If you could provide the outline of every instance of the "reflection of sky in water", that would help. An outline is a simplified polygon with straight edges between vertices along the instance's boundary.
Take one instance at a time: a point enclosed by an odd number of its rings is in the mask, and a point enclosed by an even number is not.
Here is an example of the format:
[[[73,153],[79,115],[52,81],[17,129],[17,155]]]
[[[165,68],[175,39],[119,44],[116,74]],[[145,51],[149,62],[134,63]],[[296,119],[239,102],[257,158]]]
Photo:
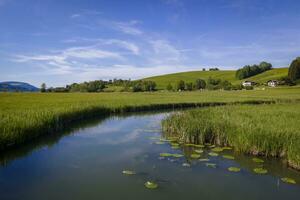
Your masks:
[[[143,116],[117,117],[110,118],[95,126],[81,129],[68,136],[62,138],[50,148],[42,148],[24,157],[17,159],[4,168],[0,168],[0,189],[1,199],[20,199],[24,200],[47,199],[70,199],[74,200],[85,199],[141,199],[145,200],[160,199],[182,199],[186,198],[201,199],[220,199],[224,200],[241,199],[245,200],[260,199],[300,199],[300,186],[291,186],[278,181],[278,177],[287,176],[293,176],[300,180],[300,175],[282,166],[278,160],[268,160],[265,164],[270,171],[268,175],[262,176],[256,175],[251,172],[255,165],[248,156],[236,156],[237,160],[227,160],[217,157],[211,158],[211,162],[218,164],[216,169],[208,168],[205,164],[198,161],[192,161],[190,168],[182,167],[182,163],[187,162],[186,158],[161,160],[158,159],[160,152],[182,153],[182,149],[172,150],[169,144],[159,145],[153,144],[154,140],[148,138],[155,136],[161,136],[159,132],[161,120],[166,114],[156,114]],[[155,191],[147,191],[143,185],[146,180],[156,180],[161,188]],[[131,169],[138,172],[137,176],[128,177],[121,174],[123,169]],[[231,173],[226,170],[231,166],[242,167],[241,173]],[[187,149],[185,153],[192,152],[192,149]],[[208,157],[206,151],[202,158]]]

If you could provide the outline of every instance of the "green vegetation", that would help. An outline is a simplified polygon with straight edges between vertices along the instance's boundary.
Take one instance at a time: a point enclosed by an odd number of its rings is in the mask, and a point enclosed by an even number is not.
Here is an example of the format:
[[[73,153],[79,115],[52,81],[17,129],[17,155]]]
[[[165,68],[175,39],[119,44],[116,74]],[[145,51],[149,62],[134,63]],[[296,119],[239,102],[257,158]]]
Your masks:
[[[279,79],[287,76],[288,74],[288,68],[276,68],[269,70],[254,76],[250,77],[246,79],[240,80],[235,77],[236,71],[232,70],[209,71],[195,71],[185,72],[156,76],[143,79],[144,80],[151,80],[157,83],[157,89],[164,90],[169,86],[169,88],[176,89],[176,83],[181,80],[185,82],[196,82],[197,79],[202,79],[206,81],[207,82],[210,77],[213,79],[219,79],[224,81],[228,81],[233,85],[239,85],[245,80],[250,80],[261,84],[265,83],[269,80],[279,80]]]
[[[264,174],[268,173],[268,170],[260,167],[261,168],[254,168],[253,171],[258,174]]]
[[[262,62],[258,65],[251,65],[253,66],[247,65],[242,68],[237,70],[235,75],[237,79],[241,80],[247,78],[261,73],[272,69],[272,63]]]
[[[148,181],[144,184],[146,188],[150,189],[154,189],[158,188],[158,184],[154,182]]]
[[[180,142],[187,143],[203,144],[207,142],[221,146],[233,146],[236,152],[244,152],[256,155],[283,157],[287,161],[289,165],[295,168],[300,168],[300,112],[300,103],[294,102],[295,103],[263,105],[229,105],[221,107],[214,107],[191,110],[177,113],[170,116],[162,122],[164,134],[180,138]],[[263,160],[254,157],[253,162],[263,163]]]
[[[63,93],[70,92],[136,92],[151,91],[155,91],[156,89],[156,83],[152,81],[146,80],[133,81],[129,80],[118,79],[114,79],[114,80],[105,81],[101,80],[98,80],[80,83],[74,83],[70,85],[66,85],[66,87],[57,87],[55,88],[51,87],[47,89],[45,84],[42,84],[41,88],[41,92],[65,92]]]
[[[198,107],[220,105],[237,102],[252,103],[258,103],[280,101],[291,101],[291,99],[300,99],[300,87],[293,87],[289,88],[281,88],[252,91],[214,91],[192,92],[177,93],[173,92],[137,93],[36,93],[0,93],[0,150],[12,145],[19,144],[37,137],[43,134],[47,134],[55,132],[69,126],[74,122],[91,117],[106,116],[113,113],[117,113],[163,109],[169,109],[191,107]]]
[[[230,167],[229,166],[228,171],[233,172],[240,172],[241,169],[237,167]]]
[[[286,183],[292,184],[296,184],[296,181],[294,179],[286,177],[280,179],[282,180],[282,181]]]
[[[300,57],[299,57],[294,60],[292,62],[289,68],[288,75],[288,77],[293,81],[297,81],[295,80],[300,79]]]

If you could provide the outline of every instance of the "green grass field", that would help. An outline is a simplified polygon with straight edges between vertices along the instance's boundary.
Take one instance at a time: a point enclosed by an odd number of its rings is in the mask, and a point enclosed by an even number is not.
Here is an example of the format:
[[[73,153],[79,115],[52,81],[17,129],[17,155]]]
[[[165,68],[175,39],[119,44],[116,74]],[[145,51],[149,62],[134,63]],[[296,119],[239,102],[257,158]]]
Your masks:
[[[166,136],[178,137],[181,142],[188,143],[200,143],[198,144],[210,143],[222,146],[232,146],[236,151],[269,156],[276,156],[285,158],[290,166],[300,169],[300,103],[290,103],[288,104],[254,105],[236,105],[189,110],[172,115],[163,121],[163,129]]]
[[[166,89],[166,87],[169,83],[174,85],[177,81],[182,80],[186,82],[195,82],[196,79],[202,79],[206,80],[210,77],[216,79],[228,80],[229,81],[233,84],[240,84],[242,81],[247,80],[251,80],[258,83],[264,83],[269,80],[275,79],[275,80],[288,75],[288,68],[276,68],[271,70],[270,70],[249,78],[243,80],[239,80],[235,78],[235,75],[236,71],[232,70],[224,71],[226,70],[218,71],[194,71],[177,73],[158,76],[150,77],[143,79],[144,80],[151,80],[156,82],[158,90],[159,89]]]
[[[47,134],[61,129],[76,121],[89,117],[107,115],[111,113],[116,113],[134,111],[156,110],[156,109],[192,106],[202,106],[201,103],[208,104],[253,101],[295,101],[300,99],[300,87],[290,87],[288,88],[272,88],[264,90],[240,91],[225,91],[181,92],[164,92],[142,93],[47,93],[0,93],[0,149],[6,148],[7,146],[22,143],[43,134]]]

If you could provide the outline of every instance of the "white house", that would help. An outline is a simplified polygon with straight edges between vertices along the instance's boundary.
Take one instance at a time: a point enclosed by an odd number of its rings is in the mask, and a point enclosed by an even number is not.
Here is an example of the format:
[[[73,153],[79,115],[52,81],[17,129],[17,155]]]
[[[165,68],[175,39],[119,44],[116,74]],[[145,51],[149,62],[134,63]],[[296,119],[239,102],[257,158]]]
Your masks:
[[[247,80],[242,83],[242,84],[244,87],[249,86],[254,86],[255,84],[255,82],[251,81],[247,81]]]
[[[275,80],[269,80],[267,83],[268,86],[271,87],[276,87],[279,83],[279,81]]]

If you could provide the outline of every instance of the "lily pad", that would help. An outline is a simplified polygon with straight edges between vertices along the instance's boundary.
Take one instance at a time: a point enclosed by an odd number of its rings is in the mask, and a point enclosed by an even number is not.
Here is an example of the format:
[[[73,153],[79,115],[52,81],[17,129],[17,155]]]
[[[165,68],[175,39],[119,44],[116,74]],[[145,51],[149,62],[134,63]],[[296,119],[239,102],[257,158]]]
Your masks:
[[[121,172],[125,175],[135,175],[136,173],[136,172],[129,170],[124,170]]]
[[[219,155],[218,153],[213,152],[209,152],[208,155],[211,156],[215,157]]]
[[[294,179],[286,177],[280,179],[282,180],[282,181],[286,183],[292,184],[296,184],[296,181]]]
[[[216,168],[216,164],[214,163],[206,163],[206,165],[207,167]]]
[[[199,144],[195,144],[194,147],[199,148],[204,148],[206,146]]]
[[[199,159],[199,161],[204,162],[208,162],[210,160],[207,158],[202,158],[204,159]]]
[[[232,150],[232,147],[230,147],[226,146],[228,147],[223,147],[223,150]]]
[[[230,167],[227,169],[231,172],[240,172],[241,169],[237,167]]]
[[[184,156],[185,155],[179,154],[172,154],[172,156],[176,158],[180,158]]]
[[[146,188],[150,189],[154,189],[158,188],[158,184],[154,182],[148,181],[144,184]]]
[[[253,158],[252,161],[258,163],[264,163],[264,160],[257,158]]]
[[[170,153],[160,153],[160,157],[171,157],[173,155]]]
[[[226,159],[234,160],[236,158],[234,156],[228,155],[223,155],[222,157]]]
[[[161,145],[166,143],[162,141],[158,141],[154,143],[156,144]]]
[[[190,157],[194,159],[197,159],[201,157],[201,155],[199,154],[191,154]]]
[[[258,174],[264,174],[268,173],[268,170],[263,168],[254,168],[253,171]]]
[[[203,153],[203,150],[199,149],[198,149],[194,150],[194,151],[199,154]]]
[[[219,147],[212,148],[212,151],[215,152],[222,152],[223,150],[224,149],[220,147]]]
[[[182,166],[185,167],[189,167],[192,166],[188,163],[183,163]]]
[[[171,146],[172,149],[179,149],[181,147],[177,146]]]
[[[207,146],[210,148],[215,148],[215,145],[209,145],[211,146]]]

